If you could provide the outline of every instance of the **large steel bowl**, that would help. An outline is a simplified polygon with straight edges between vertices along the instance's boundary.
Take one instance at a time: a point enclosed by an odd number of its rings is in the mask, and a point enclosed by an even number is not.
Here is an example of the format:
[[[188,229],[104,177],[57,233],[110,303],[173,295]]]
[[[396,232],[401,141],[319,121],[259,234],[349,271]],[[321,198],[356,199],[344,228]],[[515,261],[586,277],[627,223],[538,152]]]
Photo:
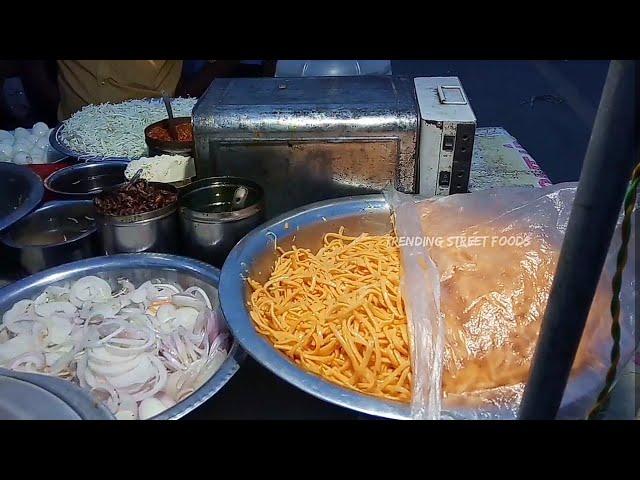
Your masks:
[[[235,337],[246,351],[266,368],[286,381],[306,392],[328,402],[367,414],[394,419],[406,419],[411,417],[409,405],[380,399],[340,387],[302,369],[283,354],[276,350],[268,340],[256,331],[248,310],[250,288],[245,280],[249,277],[260,282],[265,282],[269,277],[276,259],[275,243],[286,250],[292,245],[317,251],[321,247],[325,233],[334,232],[344,225],[346,235],[357,236],[362,233],[383,234],[392,231],[389,206],[382,195],[363,195],[318,202],[289,212],[258,227],[241,240],[228,256],[221,273],[220,290],[221,305],[228,323]],[[496,419],[514,419],[517,414],[517,406],[507,402],[495,402],[491,407],[478,410],[476,400],[450,397],[443,401],[442,418],[469,419],[487,418]],[[593,377],[587,379],[577,375],[570,380],[575,384],[571,394],[565,395],[563,405],[568,412],[574,406],[593,395],[601,386],[593,383]]]
[[[74,262],[40,272],[0,289],[0,315],[11,308],[13,304],[22,299],[33,299],[48,286],[75,280],[88,275],[94,275],[109,281],[115,289],[115,281],[118,277],[125,276],[136,285],[151,279],[161,277],[167,280],[178,282],[182,287],[199,286],[213,298],[219,282],[219,270],[204,263],[183,257],[162,254],[142,253],[140,254],[127,254],[99,257]],[[237,371],[245,355],[234,339],[227,358],[216,373],[199,389],[177,404],[153,418],[163,420],[180,418],[195,409],[219,391]]]
[[[251,291],[245,279],[249,277],[260,282],[267,281],[277,256],[274,241],[285,250],[293,244],[301,248],[319,249],[322,244],[324,234],[344,226],[346,235],[368,232],[372,234],[384,234],[391,230],[389,207],[382,195],[365,195],[320,202],[294,210],[262,225],[243,238],[230,253],[222,269],[220,287],[220,300],[225,317],[235,337],[246,351],[266,368],[293,385],[316,397],[334,404],[371,415],[399,419],[410,418],[410,409],[408,405],[376,398],[341,387],[302,369],[273,347],[269,341],[256,331],[248,311],[247,302]]]

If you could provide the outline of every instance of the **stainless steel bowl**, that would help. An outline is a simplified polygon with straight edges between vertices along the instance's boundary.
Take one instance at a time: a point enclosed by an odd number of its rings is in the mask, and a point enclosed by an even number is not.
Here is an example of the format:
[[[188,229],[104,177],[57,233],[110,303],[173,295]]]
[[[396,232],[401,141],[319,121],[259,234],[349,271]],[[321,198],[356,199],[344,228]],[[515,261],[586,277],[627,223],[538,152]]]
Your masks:
[[[103,215],[96,211],[96,221],[102,249],[105,254],[150,252],[165,253],[178,253],[178,230],[179,226],[177,213],[178,203],[176,202],[162,208],[141,214],[122,216]],[[167,184],[150,182],[150,185],[154,185],[166,190],[171,190],[177,194],[177,188]]]
[[[83,389],[73,383],[51,376],[46,375],[13,371],[0,367],[0,382],[4,381],[4,390],[0,384],[0,415],[0,419],[80,420],[114,420],[114,416],[104,404],[96,402],[88,390]]]
[[[203,263],[188,258],[169,255],[145,253],[146,254],[127,254],[99,257],[70,263],[41,272],[23,279],[8,286],[0,289],[0,315],[8,310],[18,301],[24,299],[33,299],[48,286],[75,280],[88,275],[94,275],[109,281],[114,289],[117,278],[125,276],[136,285],[161,276],[167,280],[177,282],[184,287],[197,286],[202,288],[214,299],[219,281],[219,270]],[[154,419],[177,419],[189,413],[217,393],[237,371],[245,354],[234,339],[227,358],[216,373],[202,386],[192,394],[169,409],[154,417]]]
[[[222,308],[228,323],[235,337],[246,351],[265,367],[286,381],[306,392],[328,402],[371,415],[399,419],[410,419],[410,407],[404,404],[380,399],[340,387],[302,369],[273,347],[269,341],[256,331],[248,310],[248,302],[251,291],[246,281],[248,277],[264,283],[269,277],[277,256],[274,244],[288,250],[292,245],[317,251],[321,247],[325,233],[337,231],[343,225],[346,234],[356,236],[364,232],[372,234],[385,234],[392,230],[389,207],[382,195],[362,195],[319,202],[294,210],[276,218],[255,229],[240,241],[228,256],[221,273],[220,294]],[[443,403],[442,418],[471,419],[481,418],[506,419],[515,418],[517,412],[512,404],[495,402],[488,412],[479,413],[477,403],[465,399],[449,397]],[[595,384],[585,385],[572,390],[580,392],[580,396],[563,398],[563,406],[568,410],[601,387]],[[580,382],[582,378],[577,375],[571,381]]]
[[[33,210],[41,201],[44,194],[44,190],[42,181],[38,175],[25,166],[4,162],[0,162],[0,231],[4,230],[19,220]]]
[[[54,394],[36,385],[15,377],[0,375],[0,420],[79,420],[83,419],[71,407]]]
[[[222,269],[220,285],[220,298],[223,312],[234,335],[246,351],[265,367],[283,379],[306,392],[330,403],[372,415],[403,420],[410,417],[410,409],[408,405],[397,402],[383,400],[343,388],[302,369],[273,347],[269,341],[256,331],[247,307],[250,289],[246,281],[248,277],[263,283],[268,279],[277,256],[274,242],[286,250],[295,242],[296,247],[318,250],[322,244],[324,234],[344,226],[346,234],[357,234],[364,232],[383,235],[391,229],[389,208],[382,195],[369,195],[315,203],[280,216],[255,229],[241,240],[230,253]]]
[[[7,246],[15,250],[19,258],[19,262],[28,273],[35,273],[70,261],[93,257],[98,254],[94,207],[92,202],[88,200],[78,200],[76,201],[57,201],[49,202],[29,215],[23,218],[0,236],[0,240]]]
[[[125,169],[128,163],[124,161],[111,161],[106,162],[82,163],[63,168],[53,173],[45,179],[44,186],[51,193],[58,196],[69,199],[92,199],[104,190],[126,182],[124,174]]]
[[[160,126],[168,130],[169,126],[169,122],[168,119],[164,119],[153,123],[145,128],[144,132],[145,138],[149,153],[149,156],[164,155],[183,155],[193,157],[194,155],[194,144],[193,140],[190,142],[168,141],[159,140],[149,137],[149,133],[155,126]],[[176,127],[178,125],[187,124],[192,125],[192,117],[175,117],[174,119]]]
[[[220,267],[230,251],[241,238],[264,221],[264,192],[258,184],[245,179],[234,177],[213,177],[195,181],[181,190],[179,211],[182,239],[182,248],[186,254]],[[247,189],[246,199],[241,208],[234,209],[232,202],[236,190],[241,186]]]

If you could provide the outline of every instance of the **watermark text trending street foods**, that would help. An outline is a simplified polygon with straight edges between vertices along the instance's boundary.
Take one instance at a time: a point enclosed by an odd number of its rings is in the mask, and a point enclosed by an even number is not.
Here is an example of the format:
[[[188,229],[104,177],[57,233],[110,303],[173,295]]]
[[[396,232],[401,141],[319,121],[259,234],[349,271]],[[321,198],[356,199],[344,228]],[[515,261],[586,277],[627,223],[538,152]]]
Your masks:
[[[421,246],[430,247],[434,246],[440,248],[444,247],[457,248],[488,247],[502,247],[506,246],[527,247],[531,244],[531,238],[527,235],[497,236],[470,236],[456,235],[458,236],[435,237],[427,236],[423,237],[417,236],[407,236],[391,237],[390,241],[400,247],[409,246]]]

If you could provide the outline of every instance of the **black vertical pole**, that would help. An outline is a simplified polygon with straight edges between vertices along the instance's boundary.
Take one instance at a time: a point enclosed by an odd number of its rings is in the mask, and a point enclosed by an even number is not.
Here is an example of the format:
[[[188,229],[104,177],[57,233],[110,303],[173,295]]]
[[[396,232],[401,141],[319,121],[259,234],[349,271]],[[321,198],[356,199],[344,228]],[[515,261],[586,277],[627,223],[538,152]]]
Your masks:
[[[638,161],[634,152],[635,136],[634,122],[635,110],[635,61],[611,61],[587,151],[545,313],[528,383],[525,389],[519,413],[519,419],[554,419],[560,405],[615,227],[633,166]]]

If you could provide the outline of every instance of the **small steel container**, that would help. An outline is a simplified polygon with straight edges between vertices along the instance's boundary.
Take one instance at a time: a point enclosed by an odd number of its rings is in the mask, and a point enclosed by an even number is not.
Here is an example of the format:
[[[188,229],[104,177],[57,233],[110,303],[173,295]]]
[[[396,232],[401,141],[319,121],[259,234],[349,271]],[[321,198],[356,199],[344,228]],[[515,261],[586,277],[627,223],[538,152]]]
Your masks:
[[[165,155],[175,155],[194,156],[194,142],[163,141],[151,138],[148,135],[151,129],[157,126],[161,126],[167,129],[169,128],[169,123],[168,119],[165,119],[147,126],[144,131],[145,139],[149,152],[149,156]],[[191,117],[176,117],[175,120],[176,125],[179,125],[187,123],[191,125]]]
[[[85,200],[77,201],[57,201],[49,202],[18,222],[0,236],[3,243],[17,252],[20,264],[27,272],[32,274],[48,268],[66,263],[70,261],[93,257],[98,254],[94,207],[91,201]]]
[[[138,253],[142,252],[177,253],[178,227],[177,202],[160,209],[140,214],[124,216],[115,216],[103,215],[96,211],[96,222],[103,252],[108,255],[119,253]],[[166,184],[150,182],[150,185],[154,185],[167,190],[177,191],[176,187]]]
[[[99,194],[105,189],[110,188],[125,182],[124,172],[128,162],[122,161],[106,161],[104,162],[82,163],[63,168],[53,173],[46,178],[44,182],[45,189],[50,193],[66,199],[91,199]]]
[[[227,255],[241,238],[264,221],[265,206],[263,189],[257,184],[249,180],[236,177],[213,177],[193,182],[181,191],[179,212],[183,250],[187,255],[200,259],[218,267],[222,266]],[[243,208],[234,210],[232,204],[234,194],[241,185],[249,190]]]

